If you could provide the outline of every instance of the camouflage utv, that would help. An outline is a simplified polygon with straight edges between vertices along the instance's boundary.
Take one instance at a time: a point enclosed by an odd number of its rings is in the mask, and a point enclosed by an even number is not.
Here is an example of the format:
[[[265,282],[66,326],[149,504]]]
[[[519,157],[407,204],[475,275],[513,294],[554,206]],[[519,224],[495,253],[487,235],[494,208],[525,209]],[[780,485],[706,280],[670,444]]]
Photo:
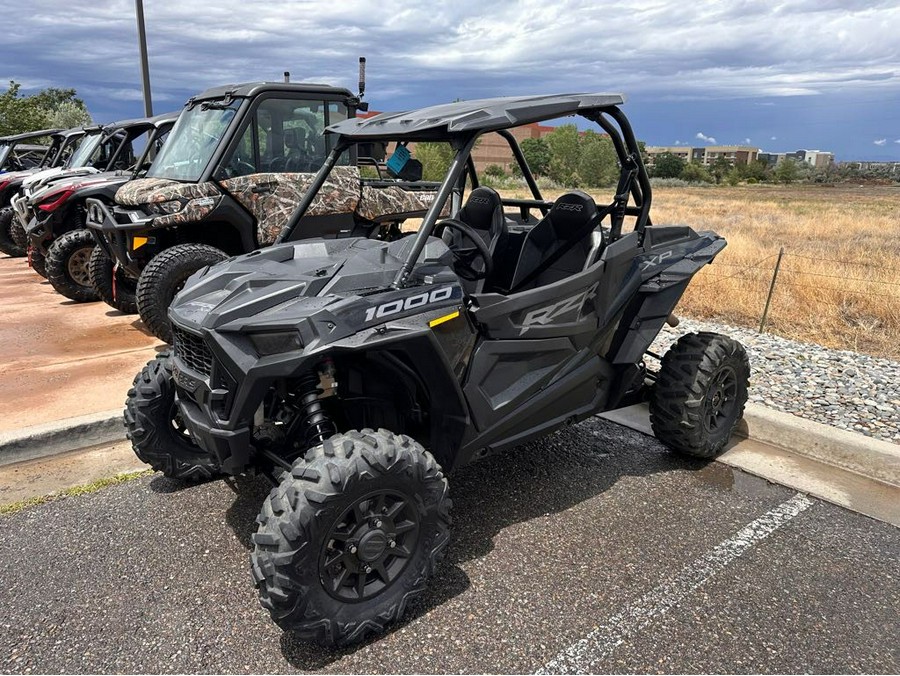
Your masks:
[[[201,268],[274,243],[333,148],[323,133],[325,126],[353,117],[364,104],[347,89],[315,84],[261,82],[217,87],[188,100],[164,147],[143,178],[127,182],[117,191],[113,207],[89,200],[87,226],[94,229],[100,246],[95,255],[115,262],[110,266],[92,265],[91,270],[105,270],[115,276],[116,284],[136,285],[137,309],[147,328],[161,340],[172,342],[167,308],[188,277]],[[331,175],[296,232],[296,238],[359,236],[395,237],[400,233],[399,224],[408,217],[422,217],[434,199],[436,184],[413,180],[386,179],[362,182],[358,168],[359,148],[345,154]]]

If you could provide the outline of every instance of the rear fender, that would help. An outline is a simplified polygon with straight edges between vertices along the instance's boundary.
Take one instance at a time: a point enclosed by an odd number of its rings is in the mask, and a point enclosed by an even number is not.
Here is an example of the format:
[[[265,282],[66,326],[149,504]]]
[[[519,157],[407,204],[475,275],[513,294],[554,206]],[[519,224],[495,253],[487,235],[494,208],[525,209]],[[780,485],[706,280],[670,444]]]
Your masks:
[[[616,308],[624,307],[616,332],[605,356],[614,364],[626,364],[639,362],[682,296],[692,277],[703,267],[713,261],[715,257],[726,245],[725,239],[712,232],[696,233],[688,227],[674,226],[669,227],[653,226],[646,230],[644,253],[635,259],[628,274]],[[623,298],[627,290],[630,299]]]

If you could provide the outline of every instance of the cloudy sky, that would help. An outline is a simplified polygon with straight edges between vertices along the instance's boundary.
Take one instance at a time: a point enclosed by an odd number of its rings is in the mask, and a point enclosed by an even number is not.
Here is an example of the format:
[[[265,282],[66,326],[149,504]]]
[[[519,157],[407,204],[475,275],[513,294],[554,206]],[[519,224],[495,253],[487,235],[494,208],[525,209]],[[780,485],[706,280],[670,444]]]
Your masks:
[[[720,2],[659,0],[620,3],[601,0],[445,0],[441,2],[393,0],[144,0],[155,113],[180,108],[186,98],[211,85],[279,77],[289,69],[295,78],[355,87],[357,56],[368,56],[368,97],[374,110],[396,110],[463,98],[569,91],[617,91],[628,95],[627,108],[639,137],[651,144],[751,144],[773,152],[803,148],[833,150],[840,159],[900,159],[900,3],[850,0],[729,0]],[[0,0],[4,25],[0,37],[0,79],[20,81],[28,91],[47,86],[76,87],[98,122],[140,115],[142,110],[133,0]]]

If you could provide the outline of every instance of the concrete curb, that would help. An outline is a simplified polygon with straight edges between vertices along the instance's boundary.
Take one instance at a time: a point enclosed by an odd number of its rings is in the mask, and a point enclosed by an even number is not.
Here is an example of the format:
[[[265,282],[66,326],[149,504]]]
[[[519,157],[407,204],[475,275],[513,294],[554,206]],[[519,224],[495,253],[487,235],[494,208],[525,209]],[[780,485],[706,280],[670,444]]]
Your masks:
[[[115,410],[86,415],[6,432],[0,432],[0,466],[85,448],[91,446],[123,440],[125,435],[121,408]]]
[[[896,487],[900,487],[900,445],[894,444],[783,413],[755,404],[747,404],[744,416],[736,432],[736,436],[778,448],[793,454],[800,455]],[[601,417],[652,436],[646,403],[600,415]]]

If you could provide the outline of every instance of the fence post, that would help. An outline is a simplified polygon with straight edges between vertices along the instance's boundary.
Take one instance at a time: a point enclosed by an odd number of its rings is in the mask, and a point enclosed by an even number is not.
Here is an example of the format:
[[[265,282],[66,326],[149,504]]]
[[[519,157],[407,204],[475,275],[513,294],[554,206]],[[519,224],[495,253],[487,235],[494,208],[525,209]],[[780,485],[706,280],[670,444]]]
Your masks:
[[[784,252],[784,248],[783,245],[780,249],[774,270],[761,320],[758,333],[763,333],[764,331],[769,309],[781,263]]]

